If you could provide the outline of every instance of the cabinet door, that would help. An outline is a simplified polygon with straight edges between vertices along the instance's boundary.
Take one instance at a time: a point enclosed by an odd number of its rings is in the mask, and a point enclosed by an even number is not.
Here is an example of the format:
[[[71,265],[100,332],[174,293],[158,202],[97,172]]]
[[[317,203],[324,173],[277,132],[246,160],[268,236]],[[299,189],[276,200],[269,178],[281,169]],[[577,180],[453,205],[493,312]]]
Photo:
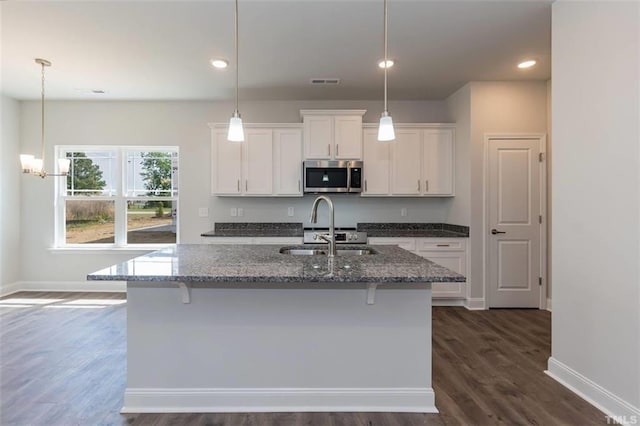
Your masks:
[[[451,270],[466,276],[466,257],[465,252],[461,251],[456,252],[452,251],[418,251],[417,254]],[[465,283],[460,283],[454,282],[452,283],[432,283],[432,296],[435,298],[465,298]]]
[[[421,180],[421,131],[418,129],[398,129],[396,132],[396,140],[392,142],[391,153],[392,162],[391,167],[391,193],[394,195],[419,195],[422,189]]]
[[[334,143],[335,149],[334,158],[339,159],[349,159],[358,160],[362,159],[362,116],[334,116]]]
[[[242,156],[241,152],[244,143],[232,142],[227,140],[227,129],[218,129],[214,131],[212,146],[212,193],[215,195],[239,195],[241,192],[241,178],[242,167],[241,162]]]
[[[276,190],[274,192],[278,195],[285,195],[302,196],[302,129],[275,129],[274,134],[275,162],[274,161]]]
[[[304,145],[305,159],[330,159],[332,155],[333,133],[333,117],[328,115],[313,115],[304,117]]]
[[[243,162],[243,177],[244,179],[243,188],[245,195],[271,195],[273,191],[273,133],[271,129],[255,129],[245,129],[244,155]]]
[[[377,139],[377,129],[365,129],[363,132],[363,156],[364,186],[362,196],[389,195],[390,173],[390,144],[387,142],[379,142]]]
[[[453,173],[454,151],[453,129],[430,129],[424,131],[423,147],[422,184],[423,195],[453,195],[454,191],[453,185],[454,179]]]
[[[368,237],[368,244],[373,245],[396,245],[408,251],[415,252],[416,248],[416,238],[406,238],[384,237]]]

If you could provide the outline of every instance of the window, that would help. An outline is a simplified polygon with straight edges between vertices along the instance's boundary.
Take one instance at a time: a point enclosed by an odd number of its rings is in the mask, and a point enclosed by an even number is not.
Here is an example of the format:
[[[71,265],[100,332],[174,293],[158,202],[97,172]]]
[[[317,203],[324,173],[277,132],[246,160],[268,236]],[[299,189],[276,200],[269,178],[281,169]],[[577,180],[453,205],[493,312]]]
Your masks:
[[[71,159],[68,178],[57,181],[56,218],[56,246],[88,246],[99,247],[106,246],[121,247],[138,244],[173,244],[177,243],[178,185],[178,147],[109,147],[87,146],[58,146],[57,156]]]

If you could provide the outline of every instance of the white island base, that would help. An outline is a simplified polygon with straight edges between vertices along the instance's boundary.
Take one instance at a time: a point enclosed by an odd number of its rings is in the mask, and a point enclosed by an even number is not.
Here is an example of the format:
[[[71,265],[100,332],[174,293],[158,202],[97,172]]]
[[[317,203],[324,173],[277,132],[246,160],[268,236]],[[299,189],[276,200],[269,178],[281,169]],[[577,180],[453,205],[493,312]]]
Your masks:
[[[174,282],[131,282],[127,285],[127,385],[122,413],[217,412],[280,412],[313,411],[410,412],[437,413],[431,382],[431,283],[379,284],[374,301],[366,283],[195,283],[186,290]]]

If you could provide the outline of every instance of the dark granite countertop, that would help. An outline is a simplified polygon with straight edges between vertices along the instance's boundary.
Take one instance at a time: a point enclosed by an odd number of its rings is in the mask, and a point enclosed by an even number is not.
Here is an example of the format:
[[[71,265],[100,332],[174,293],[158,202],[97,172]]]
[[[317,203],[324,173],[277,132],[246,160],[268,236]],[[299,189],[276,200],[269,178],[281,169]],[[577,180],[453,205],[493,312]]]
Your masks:
[[[351,255],[338,256],[332,259],[325,256],[299,256],[280,254],[281,245],[183,245],[179,244],[135,258],[88,275],[87,280],[102,280],[155,282],[162,281],[185,282],[203,282],[311,283],[316,282],[373,283],[464,282],[463,276],[407,251],[395,246],[339,246],[340,249],[353,249],[372,248],[376,254],[359,256]],[[290,246],[307,248],[309,246]]]
[[[469,227],[443,223],[357,223],[357,230],[367,232],[369,237],[401,237],[414,238],[418,237],[427,238],[469,238]],[[303,223],[215,223],[215,229],[201,234],[204,237],[303,237]]]
[[[213,230],[200,234],[204,237],[303,237],[303,228],[302,223],[216,223]]]
[[[469,237],[469,227],[443,223],[358,223],[357,230],[367,232],[368,237],[396,237],[419,238],[465,238]]]

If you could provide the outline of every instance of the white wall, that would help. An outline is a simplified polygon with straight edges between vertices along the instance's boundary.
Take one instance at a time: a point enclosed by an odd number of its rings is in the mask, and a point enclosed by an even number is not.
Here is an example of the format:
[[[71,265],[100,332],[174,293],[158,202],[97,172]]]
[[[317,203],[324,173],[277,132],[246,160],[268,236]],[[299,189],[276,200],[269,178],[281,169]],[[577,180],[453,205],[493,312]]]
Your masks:
[[[483,267],[484,240],[482,233],[485,216],[483,200],[484,152],[484,135],[490,133],[534,133],[547,134],[546,81],[537,82],[471,82],[471,121],[470,144],[471,183],[470,262],[472,284],[470,293],[472,298],[485,298]]]
[[[447,220],[451,223],[468,226],[470,225],[471,211],[470,201],[471,199],[471,187],[470,172],[471,168],[470,157],[471,108],[471,83],[468,83],[453,94],[447,98],[445,102],[449,121],[456,123],[456,135],[455,184],[456,197],[450,202]]]
[[[640,416],[640,93],[640,2],[555,2],[552,9],[553,25],[552,111],[554,150],[553,177],[553,217],[554,221],[552,270],[554,278],[552,329],[552,357],[549,361],[549,371],[597,404],[610,414]]]
[[[0,110],[1,121],[0,180],[0,296],[12,290],[12,285],[20,280],[19,259],[21,241],[20,234],[20,189],[21,179],[19,157],[20,151],[19,146],[19,103],[15,100],[2,95]]]
[[[48,165],[51,169],[53,145],[176,145],[180,147],[180,223],[181,243],[198,243],[200,233],[211,230],[215,221],[287,221],[307,222],[312,196],[297,199],[231,198],[211,197],[210,192],[210,130],[206,123],[227,121],[234,107],[229,103],[194,102],[87,102],[48,101],[47,112]],[[48,249],[54,245],[53,218],[53,178],[44,179],[23,179],[23,197],[24,215],[21,229],[23,240],[30,243],[23,246],[22,276],[25,281],[83,280],[87,273],[123,260],[134,254],[55,254]],[[367,221],[421,221],[440,222],[446,220],[449,199],[366,199],[346,195],[336,197],[337,224],[344,225]],[[300,122],[299,109],[324,108],[332,109],[347,108],[367,109],[366,122],[377,122],[382,102],[362,101],[321,102],[315,101],[278,102],[243,102],[240,106],[245,122]],[[390,109],[396,122],[444,122],[446,118],[444,102],[438,101],[390,102]],[[40,117],[39,102],[22,102],[21,115],[22,151],[37,152],[39,144],[39,122]],[[245,216],[241,218],[232,218],[229,214],[230,207],[244,207]],[[210,207],[210,218],[199,218],[198,207]],[[295,217],[287,217],[286,213],[289,206],[295,207]],[[401,207],[408,208],[408,217],[400,217]],[[327,216],[321,212],[318,219],[322,220]]]

